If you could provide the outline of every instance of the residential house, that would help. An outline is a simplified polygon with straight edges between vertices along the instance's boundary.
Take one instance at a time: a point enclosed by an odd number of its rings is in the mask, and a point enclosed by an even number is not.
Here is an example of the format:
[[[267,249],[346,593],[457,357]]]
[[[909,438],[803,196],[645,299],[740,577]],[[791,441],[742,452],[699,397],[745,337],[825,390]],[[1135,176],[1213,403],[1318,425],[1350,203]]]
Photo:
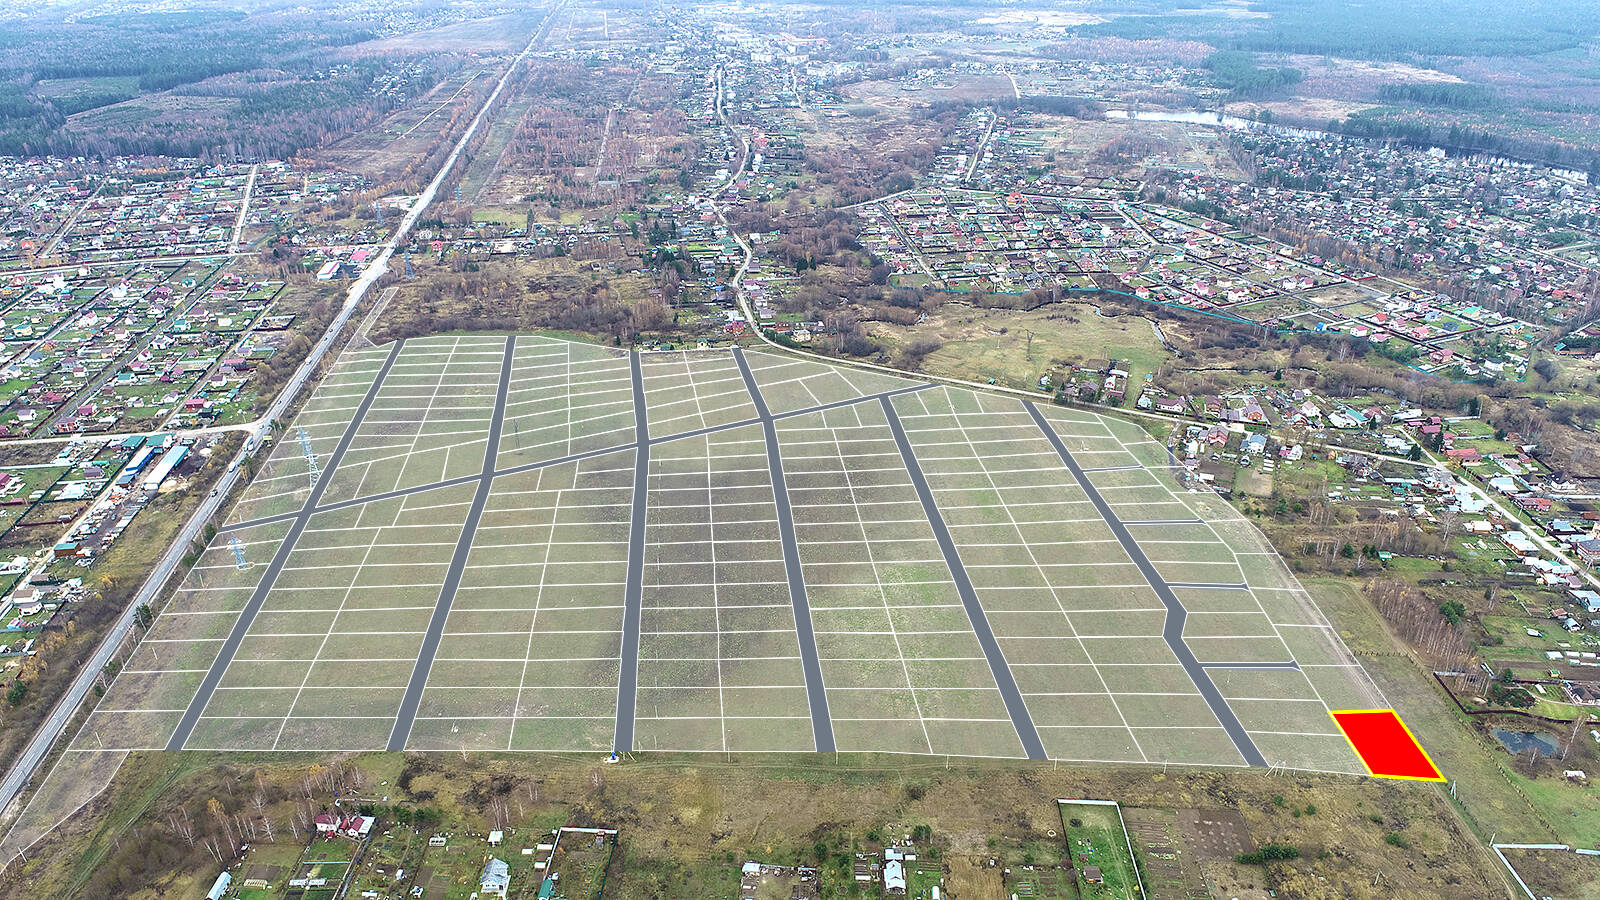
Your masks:
[[[906,853],[902,848],[890,847],[884,850],[883,878],[885,892],[892,895],[904,895],[907,891],[907,884],[905,874],[905,861],[915,859],[915,855]]]
[[[480,895],[486,897],[491,896],[505,898],[509,889],[510,877],[509,865],[504,861],[491,857],[485,865],[480,875],[479,890]]]
[[[1587,538],[1572,542],[1572,549],[1584,564],[1592,566],[1600,565],[1600,538]]]

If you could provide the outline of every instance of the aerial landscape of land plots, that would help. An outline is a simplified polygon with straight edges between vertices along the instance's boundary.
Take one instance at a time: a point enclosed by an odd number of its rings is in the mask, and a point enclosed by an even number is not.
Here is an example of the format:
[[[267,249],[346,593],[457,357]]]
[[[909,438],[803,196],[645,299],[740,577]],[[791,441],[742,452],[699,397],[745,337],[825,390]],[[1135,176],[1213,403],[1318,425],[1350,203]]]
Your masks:
[[[1166,446],[1129,421],[1016,397],[925,383],[759,350],[633,352],[541,336],[428,336],[347,350],[295,421],[281,431],[271,457],[118,676],[77,742],[77,749],[681,751],[872,751],[959,756],[1289,767],[1365,774],[1328,710],[1387,706],[1314,604],[1254,528],[1216,495],[1177,487]]]

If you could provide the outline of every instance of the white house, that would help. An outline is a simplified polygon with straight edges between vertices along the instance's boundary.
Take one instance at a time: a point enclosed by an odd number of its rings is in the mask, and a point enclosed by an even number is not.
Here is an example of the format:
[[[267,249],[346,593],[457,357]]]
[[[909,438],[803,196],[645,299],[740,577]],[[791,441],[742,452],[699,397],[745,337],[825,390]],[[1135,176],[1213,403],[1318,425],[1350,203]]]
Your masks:
[[[496,858],[490,858],[486,864],[480,876],[480,893],[484,896],[493,896],[505,898],[509,887],[510,875],[508,863]]]

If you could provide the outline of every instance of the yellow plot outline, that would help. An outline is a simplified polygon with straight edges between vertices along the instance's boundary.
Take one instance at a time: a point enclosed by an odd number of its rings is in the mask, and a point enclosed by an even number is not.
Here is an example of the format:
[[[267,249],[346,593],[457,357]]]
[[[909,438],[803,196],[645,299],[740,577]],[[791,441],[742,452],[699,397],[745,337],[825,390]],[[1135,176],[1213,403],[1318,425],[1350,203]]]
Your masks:
[[[1400,726],[1416,748],[1435,772],[1443,772],[1431,758],[1423,746],[1396,711],[1390,707],[1384,709],[1361,709],[1329,710],[1329,714],[1357,757],[1368,770],[1370,777],[1440,783],[1449,781],[1441,775],[1436,777],[1383,774],[1374,773],[1363,754],[1358,749],[1338,717],[1342,714],[1390,714]]]

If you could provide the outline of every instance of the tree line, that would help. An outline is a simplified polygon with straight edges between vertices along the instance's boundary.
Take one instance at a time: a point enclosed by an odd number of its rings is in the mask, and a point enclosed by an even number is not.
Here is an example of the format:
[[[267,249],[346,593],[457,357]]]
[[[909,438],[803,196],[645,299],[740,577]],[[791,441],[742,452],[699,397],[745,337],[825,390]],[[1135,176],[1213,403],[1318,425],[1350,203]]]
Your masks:
[[[1210,71],[1214,80],[1221,86],[1227,87],[1233,97],[1257,97],[1274,93],[1301,81],[1304,73],[1293,67],[1266,67],[1258,65],[1253,54],[1239,51],[1218,51],[1207,58],[1203,66]]]
[[[1431,106],[1461,109],[1488,109],[1501,104],[1501,98],[1497,91],[1485,85],[1466,83],[1401,83],[1379,85],[1378,98],[1386,103],[1415,103]]]
[[[63,22],[58,15],[43,15],[7,23],[7,33],[0,40],[0,154],[183,153],[190,156],[199,144],[223,141],[219,128],[200,132],[163,123],[107,126],[90,136],[64,128],[70,116],[151,93],[197,84],[218,77],[265,70],[272,76],[240,83],[234,90],[254,95],[273,112],[292,107],[297,118],[310,120],[309,112],[331,110],[336,121],[349,92],[362,93],[372,82],[366,75],[383,60],[355,61],[356,78],[328,78],[319,92],[298,86],[331,63],[333,50],[375,37],[370,27],[320,15],[259,17],[224,11],[104,15]],[[253,126],[264,149],[293,151],[316,139],[317,125],[246,108],[241,118],[257,117]],[[260,139],[267,130],[287,127],[301,133],[280,142]]]

